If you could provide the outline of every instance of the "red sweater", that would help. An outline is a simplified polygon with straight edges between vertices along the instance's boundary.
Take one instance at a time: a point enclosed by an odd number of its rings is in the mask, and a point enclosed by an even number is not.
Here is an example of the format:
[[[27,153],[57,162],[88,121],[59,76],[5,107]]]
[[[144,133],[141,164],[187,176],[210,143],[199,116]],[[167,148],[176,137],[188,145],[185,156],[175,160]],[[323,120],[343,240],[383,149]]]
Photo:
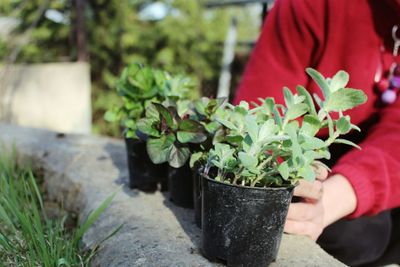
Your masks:
[[[293,90],[297,84],[305,85],[310,92],[319,92],[318,88],[306,75],[304,69],[310,65],[326,76],[331,76],[341,69],[350,73],[350,87],[364,90],[368,97],[368,103],[346,112],[352,117],[352,121],[361,127],[364,136],[358,136],[362,150],[353,149],[344,154],[333,167],[333,172],[342,174],[349,180],[355,190],[358,201],[356,210],[350,217],[354,218],[363,215],[372,215],[384,210],[400,206],[400,134],[400,100],[386,107],[379,105],[380,94],[374,90],[374,77],[380,64],[386,70],[393,60],[391,53],[393,46],[391,31],[393,25],[400,25],[400,0],[278,0],[265,21],[262,32],[248,64],[234,102],[242,100],[253,101],[260,97],[273,96],[278,102],[283,103],[282,87],[287,86]],[[332,154],[340,154],[340,151],[331,150]],[[384,44],[386,52],[379,50]]]

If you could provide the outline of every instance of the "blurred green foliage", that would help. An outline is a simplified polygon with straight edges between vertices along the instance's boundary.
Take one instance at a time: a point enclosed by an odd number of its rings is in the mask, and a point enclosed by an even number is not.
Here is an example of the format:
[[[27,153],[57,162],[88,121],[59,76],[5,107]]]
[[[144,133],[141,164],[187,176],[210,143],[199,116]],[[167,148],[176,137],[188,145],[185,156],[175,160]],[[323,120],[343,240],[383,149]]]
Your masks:
[[[85,22],[92,81],[93,131],[97,133],[119,136],[119,128],[117,124],[111,126],[102,119],[105,111],[120,100],[114,89],[118,77],[123,67],[132,62],[138,62],[163,69],[173,74],[185,73],[189,75],[198,83],[202,93],[208,96],[215,94],[219,74],[222,55],[222,44],[226,35],[231,16],[235,15],[239,21],[239,37],[243,40],[254,40],[258,34],[259,17],[254,16],[254,12],[244,8],[235,8],[212,10],[208,10],[203,7],[205,0],[167,0],[163,1],[171,6],[172,12],[163,20],[155,22],[144,22],[139,20],[138,13],[143,4],[151,2],[144,0],[86,0],[85,11]],[[75,0],[0,0],[0,16],[13,16],[19,18],[21,23],[16,30],[16,34],[26,32],[28,28],[38,20],[31,32],[29,41],[23,46],[17,58],[17,62],[32,63],[42,62],[75,61],[77,53],[75,43],[76,23]],[[46,18],[41,8],[54,9],[62,13],[67,19],[67,23],[57,23]],[[0,40],[0,59],[4,60],[14,46],[12,39],[6,42]]]

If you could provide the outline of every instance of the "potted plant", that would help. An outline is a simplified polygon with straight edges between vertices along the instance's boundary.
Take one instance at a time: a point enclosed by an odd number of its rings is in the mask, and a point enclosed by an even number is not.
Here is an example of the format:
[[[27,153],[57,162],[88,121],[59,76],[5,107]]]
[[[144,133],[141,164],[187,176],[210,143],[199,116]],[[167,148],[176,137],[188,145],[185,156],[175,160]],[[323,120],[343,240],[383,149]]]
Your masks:
[[[223,109],[225,99],[212,99],[203,97],[187,105],[172,105],[166,106],[159,103],[154,103],[148,106],[146,110],[146,116],[138,122],[138,129],[148,136],[147,143],[147,151],[152,162],[156,164],[161,164],[166,162],[170,165],[169,176],[169,186],[170,198],[176,205],[189,208],[192,208],[194,203],[193,188],[196,184],[193,184],[193,174],[191,168],[194,168],[194,162],[201,160],[201,152],[208,151],[212,146],[213,139],[215,134],[221,126],[214,118],[217,113]],[[189,165],[189,159],[193,154],[193,164]]]
[[[247,102],[242,102],[237,106],[231,106],[217,119],[223,126],[221,137],[207,155],[207,161],[202,174],[202,196],[203,200],[202,217],[202,254],[211,261],[222,260],[229,266],[267,266],[276,259],[286,217],[293,190],[299,179],[314,180],[315,176],[312,166],[318,159],[330,159],[328,147],[333,143],[342,143],[358,147],[355,143],[339,138],[353,129],[359,130],[343,112],[367,101],[366,95],[360,90],[346,88],[349,77],[346,72],[340,71],[331,79],[326,79],[318,72],[310,68],[306,70],[322,91],[323,100],[314,93],[313,97],[301,86],[297,86],[297,94],[293,94],[288,88],[284,88],[285,105],[276,104],[273,98],[262,99],[261,104],[251,109]],[[323,140],[315,135],[323,128],[329,128],[329,136]],[[333,118],[332,114],[338,114],[337,119]],[[317,111],[313,101],[319,106]]]
[[[105,119],[108,121],[119,121],[122,127],[126,145],[129,171],[130,188],[138,188],[147,191],[153,191],[157,189],[159,183],[161,182],[164,189],[166,187],[167,173],[167,165],[154,165],[151,161],[146,151],[146,145],[147,135],[137,130],[137,122],[145,116],[145,111],[147,106],[154,102],[159,103],[184,105],[190,98],[190,94],[193,93],[193,83],[188,77],[180,76],[173,77],[169,73],[146,66],[134,63],[128,66],[124,69],[117,83],[116,89],[122,100],[122,104],[114,107],[105,113]]]

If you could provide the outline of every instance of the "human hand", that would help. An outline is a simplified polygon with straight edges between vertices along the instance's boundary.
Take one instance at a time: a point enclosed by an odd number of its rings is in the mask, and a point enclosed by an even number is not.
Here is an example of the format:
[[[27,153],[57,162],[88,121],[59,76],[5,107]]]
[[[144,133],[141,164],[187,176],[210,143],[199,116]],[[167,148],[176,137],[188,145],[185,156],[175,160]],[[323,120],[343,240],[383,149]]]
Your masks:
[[[284,230],[286,233],[304,235],[308,236],[314,240],[316,240],[322,232],[324,228],[324,213],[325,213],[322,201],[323,191],[323,182],[328,176],[328,170],[317,162],[314,166],[314,170],[316,174],[316,180],[313,182],[309,182],[304,180],[300,180],[299,185],[294,190],[294,196],[301,197],[303,201],[296,203],[292,203],[290,204],[285,226]]]

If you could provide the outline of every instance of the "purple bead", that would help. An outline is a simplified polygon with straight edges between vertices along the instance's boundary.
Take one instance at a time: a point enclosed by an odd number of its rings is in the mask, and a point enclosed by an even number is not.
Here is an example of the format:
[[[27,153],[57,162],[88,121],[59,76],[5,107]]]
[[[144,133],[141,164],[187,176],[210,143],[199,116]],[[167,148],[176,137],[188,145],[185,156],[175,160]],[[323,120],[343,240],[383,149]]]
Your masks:
[[[396,88],[400,88],[400,76],[395,76],[391,78],[390,81],[392,87]]]
[[[394,103],[397,97],[397,95],[395,91],[393,90],[386,90],[381,96],[382,101],[386,104],[390,104]]]

